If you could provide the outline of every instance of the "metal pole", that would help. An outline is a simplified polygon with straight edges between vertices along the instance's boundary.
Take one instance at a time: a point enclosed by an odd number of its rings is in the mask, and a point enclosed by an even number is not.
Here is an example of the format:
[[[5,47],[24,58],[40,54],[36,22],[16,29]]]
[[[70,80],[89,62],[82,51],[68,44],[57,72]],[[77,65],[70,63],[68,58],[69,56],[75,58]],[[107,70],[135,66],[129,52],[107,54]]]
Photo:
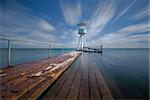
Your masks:
[[[79,50],[80,46],[80,36],[79,38],[77,46],[77,49],[75,50]]]
[[[102,51],[102,44],[101,46],[101,53]]]
[[[51,52],[51,44],[49,44],[49,64],[50,64]]]
[[[81,36],[81,49],[83,52],[83,36]]]
[[[62,48],[64,54],[64,46],[62,44]]]
[[[8,40],[8,67],[10,67],[11,54],[11,49],[10,40]]]

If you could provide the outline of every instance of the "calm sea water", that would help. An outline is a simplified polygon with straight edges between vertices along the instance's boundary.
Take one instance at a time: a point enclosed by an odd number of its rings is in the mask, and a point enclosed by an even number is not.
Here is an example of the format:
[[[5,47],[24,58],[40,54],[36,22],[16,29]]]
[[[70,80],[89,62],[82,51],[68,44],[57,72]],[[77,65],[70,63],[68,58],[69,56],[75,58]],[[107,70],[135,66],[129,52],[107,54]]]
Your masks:
[[[25,49],[11,49],[11,65],[16,65],[18,64],[30,62],[38,60],[44,59],[49,57],[49,49],[31,49],[27,48]],[[8,62],[7,57],[7,49],[0,49],[0,60],[1,58],[0,63],[0,68],[8,66],[7,65],[7,60]],[[55,56],[68,52],[75,50],[73,49],[52,49],[51,52],[51,56]]]
[[[138,98],[145,99],[143,98],[148,99],[149,97],[149,49],[105,49],[102,55],[100,53],[96,61],[101,65],[99,68],[102,72],[107,82],[110,89],[111,89],[112,93],[115,98],[123,98],[121,97],[128,99],[140,99]],[[38,60],[43,59],[48,57],[49,51],[48,49],[12,49],[11,59],[11,64],[14,65]],[[0,64],[1,67],[6,66],[7,66],[7,50],[5,49],[1,49],[0,56],[1,57]],[[68,49],[64,50],[60,49],[53,49],[52,52],[52,56],[54,56],[67,52],[73,51],[73,49]]]
[[[102,72],[105,78],[106,79],[110,89],[111,89],[112,93],[115,98],[119,98],[134,99],[134,100],[141,99],[139,100],[148,99],[149,97],[149,50],[147,49],[111,49],[109,50],[104,50],[104,53],[100,55],[97,61],[98,63],[100,62],[101,64],[100,69]]]

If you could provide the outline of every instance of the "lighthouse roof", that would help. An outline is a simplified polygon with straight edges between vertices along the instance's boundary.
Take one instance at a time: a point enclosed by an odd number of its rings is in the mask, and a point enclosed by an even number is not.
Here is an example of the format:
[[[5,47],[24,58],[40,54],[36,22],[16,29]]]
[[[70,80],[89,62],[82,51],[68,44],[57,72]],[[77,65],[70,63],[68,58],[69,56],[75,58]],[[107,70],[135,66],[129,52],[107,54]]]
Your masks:
[[[83,26],[88,25],[86,23],[82,22],[77,25],[79,26]]]

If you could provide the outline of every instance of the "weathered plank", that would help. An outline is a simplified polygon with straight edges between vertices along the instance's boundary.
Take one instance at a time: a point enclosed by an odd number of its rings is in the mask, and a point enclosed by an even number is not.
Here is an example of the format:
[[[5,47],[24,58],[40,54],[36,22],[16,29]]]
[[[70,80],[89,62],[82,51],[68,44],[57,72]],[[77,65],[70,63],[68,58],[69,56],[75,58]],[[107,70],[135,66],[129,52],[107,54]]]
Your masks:
[[[58,100],[67,100],[65,99],[72,100],[108,100],[112,100],[113,98],[102,75],[100,71],[97,67],[101,65],[96,64],[95,61],[96,58],[95,55],[87,53],[83,53],[76,61],[73,65],[71,65],[70,69],[68,69],[69,72],[66,71],[66,73],[60,77],[54,85],[49,89],[47,93],[44,97],[43,99]],[[72,71],[69,71],[70,70]]]
[[[79,70],[79,67],[78,66],[74,66],[76,67],[72,72],[71,74],[68,74],[69,76],[65,82],[63,86],[60,90],[60,92],[56,95],[55,99],[57,100],[62,99],[66,99],[70,89],[73,81],[74,81],[76,75]]]
[[[82,77],[81,82],[80,91],[79,96],[79,100],[89,100],[89,95],[90,97],[89,92],[90,94],[89,87],[89,80],[88,71],[89,73],[88,68],[88,62],[87,61],[88,59],[86,54],[83,54],[80,56],[81,60],[81,65],[80,68],[81,66],[83,72],[82,75],[81,79]]]
[[[56,73],[55,74],[51,79],[50,77],[52,76],[51,73],[49,77],[50,79],[47,78],[45,82],[44,80],[44,82],[39,84],[35,87],[30,90],[31,91],[26,92],[26,94],[25,94],[21,97],[19,98],[25,98],[23,97],[28,98],[28,96],[30,100],[30,98],[34,99],[38,98],[52,83],[56,81],[63,72],[71,65],[76,58],[78,56],[74,57],[74,59],[68,62],[67,65],[63,65],[65,66],[61,68],[63,69],[58,70],[60,71]],[[29,95],[30,94],[32,95]]]
[[[47,93],[47,94],[43,96],[43,98],[44,100],[47,99],[53,100],[56,96],[60,90],[63,86],[65,82],[69,76],[69,74],[70,74],[74,71],[72,70],[76,70],[74,69],[77,68],[72,66],[68,68],[68,70],[63,73],[63,74],[59,79],[50,89]],[[75,61],[75,63],[73,65],[77,63]]]
[[[93,71],[95,71],[95,75],[97,80],[98,86],[102,96],[102,99],[107,100],[113,100],[113,98],[109,89],[103,77],[102,76],[101,72],[99,70],[95,64],[93,66],[95,70]]]
[[[101,100],[101,97],[99,89],[98,90],[98,85],[96,81],[95,72],[94,65],[94,61],[95,60],[91,59],[90,58],[91,62],[88,66],[89,70],[89,74],[90,86],[90,100]]]
[[[49,60],[47,59],[37,62],[33,62],[29,64],[18,65],[14,67],[1,69],[0,72],[0,74],[6,74],[6,76],[1,77],[0,84],[2,88],[2,90],[1,90],[0,98],[5,99],[20,99],[24,98],[35,99],[43,93],[47,88],[50,85],[64,72],[75,59],[75,58],[80,55],[78,54],[75,56],[72,56],[72,54],[68,55],[60,56],[52,58],[51,59],[51,63],[60,63],[65,61],[64,65],[61,67],[53,71],[47,70],[49,71],[45,71],[45,70],[49,65]],[[42,74],[40,76],[36,77],[29,77],[31,74],[40,72],[41,70]],[[73,59],[68,59],[71,58],[73,57]],[[67,60],[69,62],[65,62]]]
[[[79,93],[80,89],[80,84],[82,80],[81,79],[82,74],[82,70],[80,66],[81,60],[80,63],[79,63],[75,66],[79,66],[79,70],[76,75],[74,81],[73,79],[72,85],[70,89],[69,93],[67,97],[67,100],[77,100],[78,98]],[[80,60],[79,58],[78,62]]]

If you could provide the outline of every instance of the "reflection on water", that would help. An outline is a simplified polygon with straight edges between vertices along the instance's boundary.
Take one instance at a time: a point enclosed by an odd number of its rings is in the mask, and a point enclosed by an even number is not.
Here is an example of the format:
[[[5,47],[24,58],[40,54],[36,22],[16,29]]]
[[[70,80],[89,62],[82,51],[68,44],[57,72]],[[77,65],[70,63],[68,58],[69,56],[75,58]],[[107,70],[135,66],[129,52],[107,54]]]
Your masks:
[[[118,98],[123,96],[125,98],[135,98],[133,99],[143,98],[141,99],[147,98],[148,100],[149,94],[149,54],[149,50],[144,49],[140,49],[134,50],[127,49],[125,50],[104,50],[104,53],[97,56],[98,54],[93,54],[94,58],[96,56],[97,60],[95,61],[100,65],[99,67],[103,74],[104,74],[106,81],[107,79],[108,84],[111,89],[114,96],[114,97]],[[116,91],[120,90],[121,94]],[[118,87],[118,90],[115,90],[117,89]]]
[[[121,98],[128,99],[148,99],[149,97],[149,56],[149,51],[145,49],[140,49],[134,50],[130,49],[120,50],[112,50],[108,49],[110,50],[104,50],[103,54],[97,53],[85,53],[80,56],[82,63],[87,63],[82,65],[84,65],[92,67],[93,65],[91,64],[96,64],[96,66],[98,66],[104,77],[111,91],[114,98],[119,99],[123,99]]]

